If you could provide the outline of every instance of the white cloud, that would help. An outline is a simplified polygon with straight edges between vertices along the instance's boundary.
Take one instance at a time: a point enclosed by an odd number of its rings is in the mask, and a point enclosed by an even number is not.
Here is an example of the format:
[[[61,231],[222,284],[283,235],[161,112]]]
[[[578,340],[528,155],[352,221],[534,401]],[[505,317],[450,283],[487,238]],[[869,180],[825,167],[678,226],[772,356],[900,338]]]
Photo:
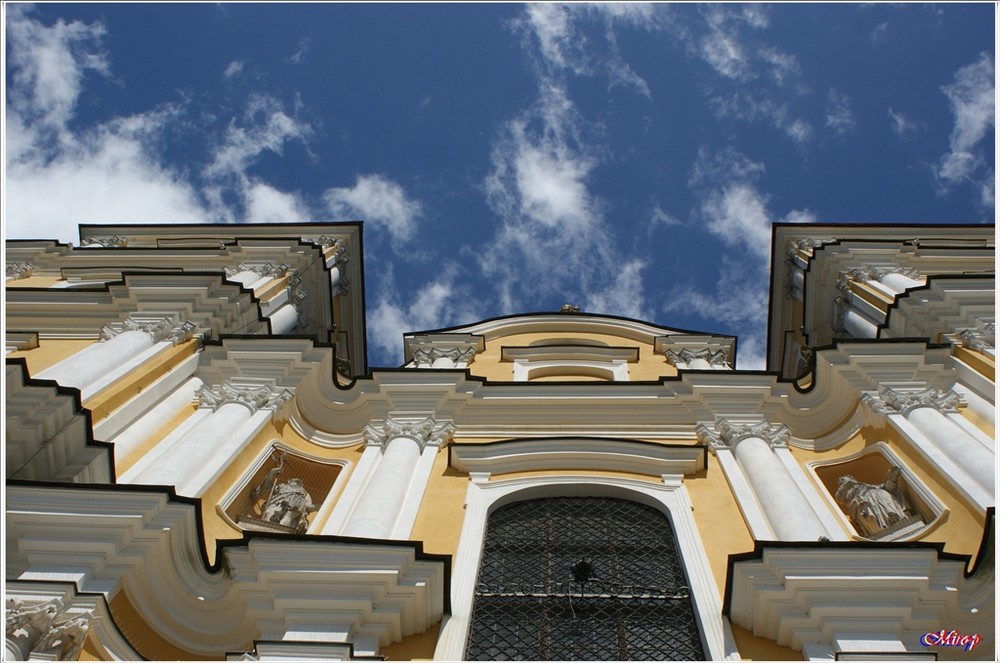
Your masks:
[[[783,52],[772,46],[766,46],[759,49],[756,55],[768,65],[768,73],[778,86],[783,86],[798,83],[801,73],[801,68],[795,56]]]
[[[228,65],[223,74],[224,79],[229,79],[240,74],[244,67],[244,62],[239,60],[234,60]]]
[[[584,310],[623,316],[632,318],[643,319],[648,315],[644,300],[644,289],[642,277],[643,270],[647,265],[642,259],[631,259],[623,262],[607,274],[612,277],[611,282],[585,294]]]
[[[89,70],[105,76],[110,76],[108,56],[103,49],[104,25],[98,22],[87,24],[77,21],[67,23],[61,20],[48,27],[30,18],[31,6],[9,5],[7,9],[7,52],[12,70],[7,80],[9,110],[20,116],[25,125],[32,125],[37,129],[55,130],[59,134],[65,133],[65,125],[73,116],[83,78]]]
[[[856,124],[856,120],[850,108],[850,99],[847,94],[834,88],[830,88],[828,95],[828,102],[826,114],[826,125],[831,128],[838,134],[842,135],[852,130]]]
[[[885,42],[888,38],[888,34],[889,22],[881,22],[871,31],[870,36],[873,43],[880,43]]]
[[[919,125],[915,122],[906,117],[903,113],[895,111],[889,107],[888,114],[890,121],[890,125],[894,133],[901,139],[905,139],[908,134],[916,132],[920,129]]]
[[[952,83],[941,88],[947,97],[955,122],[950,138],[950,149],[941,159],[936,174],[944,183],[946,187],[970,178],[975,172],[985,165],[982,155],[975,151],[976,147],[994,127],[995,117],[994,69],[991,55],[983,53],[977,61],[958,70]]]
[[[709,104],[717,118],[729,118],[751,122],[763,120],[770,121],[775,128],[781,131],[797,144],[803,144],[810,140],[813,134],[812,126],[806,121],[792,116],[787,103],[779,102],[766,90],[758,89],[752,92],[744,89],[728,95],[718,95],[709,99]]]
[[[452,263],[447,263],[442,266],[437,278],[420,286],[408,284],[404,298],[400,295],[394,285],[395,278],[390,264],[381,274],[377,305],[367,315],[370,344],[379,355],[391,357],[394,364],[402,364],[402,335],[408,332],[432,330],[478,319],[483,313],[477,309],[468,286],[461,285],[458,267]]]
[[[200,169],[193,163],[184,171],[167,166],[161,152],[167,135],[189,131],[188,100],[162,105],[146,112],[112,118],[86,126],[73,126],[74,113],[88,70],[110,78],[109,58],[100,45],[105,32],[101,25],[59,21],[47,26],[35,19],[30,11],[12,6],[8,11],[9,89],[6,132],[5,230],[10,237],[45,237],[75,242],[78,223],[179,222],[229,222],[272,220],[300,220],[311,217],[305,204],[294,194],[282,192],[251,174],[251,167],[266,150],[280,154],[284,144],[293,140],[306,141],[311,128],[285,113],[276,100],[263,94],[252,97],[241,119],[234,119],[223,134],[211,162]]]
[[[299,42],[296,52],[288,58],[288,62],[295,64],[300,63],[311,46],[311,38],[308,36],[304,36]]]
[[[753,161],[730,145],[713,155],[704,144],[699,149],[698,154],[689,177],[688,184],[695,187],[716,184],[724,181],[735,182],[754,182],[765,173],[766,169],[763,163]]]
[[[630,87],[647,97],[651,96],[648,85],[622,58],[617,41],[616,30],[620,25],[655,29],[657,8],[653,5],[639,4],[580,4],[532,3],[525,6],[524,17],[514,22],[524,33],[529,52],[535,52],[533,46],[537,46],[537,55],[542,77],[560,76],[567,72],[580,76],[590,76],[598,73],[608,76],[611,84]],[[581,24],[590,19],[602,20],[604,24],[603,42],[595,43],[584,35]]]
[[[337,218],[360,218],[373,225],[386,229],[396,243],[400,243],[410,239],[416,231],[418,220],[422,215],[422,207],[419,202],[409,199],[401,185],[379,174],[358,175],[354,187],[332,188],[325,191],[324,198],[330,211]]]

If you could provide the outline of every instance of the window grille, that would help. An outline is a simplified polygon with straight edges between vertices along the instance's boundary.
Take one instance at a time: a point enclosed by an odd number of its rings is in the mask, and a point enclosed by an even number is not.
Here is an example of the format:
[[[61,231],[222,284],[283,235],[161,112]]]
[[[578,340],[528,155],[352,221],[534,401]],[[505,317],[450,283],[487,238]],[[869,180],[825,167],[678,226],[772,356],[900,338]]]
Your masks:
[[[496,509],[489,517],[475,594],[465,659],[470,660],[683,660],[704,659],[701,636],[694,613],[688,584],[669,519],[654,508],[621,499],[597,497],[555,497],[516,502]]]

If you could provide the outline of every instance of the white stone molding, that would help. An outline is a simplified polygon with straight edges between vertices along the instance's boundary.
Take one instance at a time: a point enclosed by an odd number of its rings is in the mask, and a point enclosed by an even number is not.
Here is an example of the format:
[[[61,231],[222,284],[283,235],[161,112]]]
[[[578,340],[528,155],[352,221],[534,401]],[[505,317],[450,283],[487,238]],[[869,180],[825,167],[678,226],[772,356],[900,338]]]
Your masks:
[[[355,660],[356,654],[354,646],[350,643],[325,643],[301,641],[255,641],[253,649],[246,652],[227,652],[226,661],[316,661],[320,662],[331,661],[344,661]],[[371,659],[366,655],[362,655],[362,659]]]
[[[613,347],[584,344],[562,344],[558,345],[536,345],[524,347],[502,347],[501,361],[513,361],[513,380],[519,382],[527,381],[542,376],[575,375],[579,374],[595,376],[606,380],[621,381],[629,381],[628,364],[638,361],[638,349],[629,347]]]
[[[29,382],[24,359],[8,360],[6,367],[5,396],[5,477],[9,479],[38,480],[68,482],[112,482],[113,471],[106,446],[90,444],[90,420],[74,395],[61,391],[56,385]]]
[[[495,508],[515,501],[554,496],[605,496],[629,499],[657,509],[669,517],[673,526],[683,565],[690,583],[695,615],[701,630],[706,657],[711,660],[739,660],[739,655],[727,620],[722,617],[718,590],[693,517],[691,502],[684,485],[676,476],[666,475],[662,483],[624,478],[567,474],[559,476],[547,476],[470,482],[466,496],[465,515],[451,580],[451,614],[443,620],[433,660],[457,661],[463,658],[470,623],[473,597],[488,516]]]
[[[790,456],[783,459],[777,452],[786,450],[790,434],[786,426],[763,421],[737,422],[718,417],[713,427],[703,422],[696,427],[697,433],[718,458],[755,540],[813,541],[845,538],[841,526],[829,527],[832,522],[825,505],[804,476],[801,469]]]
[[[14,352],[26,351],[38,348],[39,344],[38,334],[35,332],[21,332],[5,330],[4,334],[5,346],[5,354],[10,354]]]
[[[30,262],[17,261],[19,262],[7,262],[5,265],[5,280],[16,280],[31,277],[36,267]]]
[[[253,262],[243,261],[235,265],[225,265],[224,270],[227,277],[231,279],[235,276],[250,272],[256,275],[257,279],[268,278],[278,278],[286,274],[291,267],[285,263],[274,264],[273,262]]]
[[[766,638],[815,658],[830,660],[837,651],[866,651],[871,654],[896,652],[901,641],[907,652],[925,653],[929,650],[918,642],[922,634],[944,628],[960,629],[963,633],[992,633],[994,608],[992,597],[982,601],[972,610],[959,608],[962,597],[974,591],[976,584],[963,578],[965,561],[941,556],[935,546],[917,547],[888,544],[879,547],[771,546],[762,543],[758,558],[732,562],[727,594],[729,619],[756,636]],[[976,657],[992,658],[992,652],[980,651]]]
[[[996,451],[971,430],[971,426],[960,420],[957,409],[961,402],[960,395],[953,390],[943,391],[937,388],[905,389],[883,386],[877,393],[865,392],[859,399],[876,414],[886,417],[891,425],[907,439],[925,459],[935,466],[969,503],[979,510],[995,506]]]
[[[349,487],[362,484],[364,488],[353,488],[350,493],[359,495],[352,504],[344,504],[344,509],[351,509],[342,530],[342,535],[380,539],[406,539],[411,532],[438,450],[445,445],[456,428],[449,422],[440,424],[430,417],[421,421],[386,420],[377,424],[370,424],[364,429],[368,447],[365,452],[370,462],[361,463],[350,480]],[[368,453],[371,448],[379,449],[378,455]],[[362,463],[368,473],[359,475]]]
[[[76,489],[17,485],[7,487],[7,537],[19,544],[8,548],[6,567],[8,582],[58,583],[61,588],[72,580],[80,592],[114,597],[128,586],[127,601],[159,636],[180,649],[209,658],[219,658],[254,640],[356,643],[355,652],[375,656],[379,648],[425,630],[439,621],[444,611],[445,556],[425,555],[415,545],[255,537],[244,543],[220,548],[222,573],[200,562],[197,505],[170,500],[164,492],[96,488]]]
[[[486,472],[493,475],[530,471],[570,471],[574,470],[617,471],[660,477],[665,474],[692,475],[705,469],[705,448],[692,445],[663,445],[626,440],[579,438],[543,438],[539,439],[522,439],[484,444],[468,444],[452,445],[450,462],[453,468],[468,473]]]

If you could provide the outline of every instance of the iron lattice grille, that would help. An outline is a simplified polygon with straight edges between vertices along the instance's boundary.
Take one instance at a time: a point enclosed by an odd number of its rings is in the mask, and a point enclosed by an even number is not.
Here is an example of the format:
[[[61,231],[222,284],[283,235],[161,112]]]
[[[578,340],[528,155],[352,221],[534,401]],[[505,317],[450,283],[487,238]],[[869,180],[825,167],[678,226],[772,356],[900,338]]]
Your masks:
[[[653,508],[625,500],[599,497],[556,497],[517,502],[498,508],[489,517],[474,601],[466,653],[466,660],[692,660],[705,659],[687,582],[670,522],[663,514]]]

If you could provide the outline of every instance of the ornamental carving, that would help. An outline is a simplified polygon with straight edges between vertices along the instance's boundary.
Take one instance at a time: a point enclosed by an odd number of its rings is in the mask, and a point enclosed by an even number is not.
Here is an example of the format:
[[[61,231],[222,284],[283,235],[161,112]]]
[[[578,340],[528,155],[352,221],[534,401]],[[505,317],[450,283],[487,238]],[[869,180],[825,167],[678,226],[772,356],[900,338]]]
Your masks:
[[[432,418],[428,418],[420,422],[404,422],[388,419],[380,425],[369,424],[365,427],[364,433],[368,446],[384,446],[393,439],[403,437],[415,440],[422,448],[429,446],[444,446],[450,438],[456,428],[451,423],[439,424]]]
[[[671,349],[666,350],[664,354],[669,362],[676,366],[682,362],[690,367],[692,361],[700,359],[704,360],[714,367],[728,367],[728,363],[726,353],[721,350],[717,350],[713,351],[707,348],[698,349],[684,348],[678,351]]]
[[[169,341],[176,345],[191,339],[198,329],[198,325],[190,320],[177,325],[172,317],[167,316],[157,317],[138,317],[132,316],[117,324],[105,324],[102,328],[98,340],[105,342],[126,331],[138,331],[143,332],[151,336],[154,342]]]
[[[449,358],[455,365],[461,362],[470,363],[476,354],[476,348],[470,345],[465,347],[441,348],[436,347],[428,348],[421,348],[414,351],[414,360],[418,365],[429,364],[433,364],[437,359],[444,358]]]
[[[253,412],[264,409],[279,412],[292,398],[294,393],[290,388],[277,389],[269,385],[254,386],[236,385],[228,381],[215,387],[203,386],[196,393],[200,406],[216,410],[224,404],[235,403],[246,406]]]
[[[8,646],[15,645],[26,659],[57,660],[77,660],[82,649],[93,615],[89,613],[80,614],[60,613],[63,604],[58,598],[26,607],[19,598],[9,598],[6,602],[5,626]]]
[[[5,277],[16,280],[30,277],[32,275],[35,268],[33,264],[29,262],[13,262],[9,263],[6,263],[6,268]]]
[[[772,424],[765,421],[746,423],[735,423],[723,418],[717,418],[714,427],[707,424],[701,423],[696,426],[696,431],[699,441],[708,444],[713,451],[721,449],[732,449],[742,440],[753,437],[762,439],[772,448],[787,448],[790,432],[785,424]]]
[[[995,349],[995,322],[982,323],[975,328],[961,330],[958,334],[964,346],[980,352]]]
[[[890,387],[882,387],[877,395],[869,393],[862,394],[860,401],[868,405],[874,412],[885,415],[896,414],[908,415],[914,409],[925,407],[933,408],[942,413],[957,413],[957,408],[963,403],[960,395],[952,390],[945,391],[935,388],[929,388],[919,391],[907,391],[897,390]]]
[[[899,274],[905,277],[917,280],[921,278],[920,273],[915,268],[896,265],[884,265],[882,266],[865,264],[851,270],[849,273],[854,279],[863,281],[868,280],[879,281],[887,276],[891,274]]]
[[[794,258],[800,253],[804,253],[809,256],[813,256],[815,249],[827,244],[835,243],[837,240],[833,238],[800,238],[789,243],[787,251],[787,255]]]
[[[108,236],[89,236],[81,238],[81,246],[97,245],[108,248],[123,248],[128,246],[128,238],[116,235],[110,235]]]
[[[236,266],[228,265],[223,268],[227,278],[231,278],[239,273],[247,271],[258,274],[262,278],[266,276],[276,278],[283,276],[289,271],[290,267],[287,263],[281,263],[277,265],[271,262],[240,262]]]

